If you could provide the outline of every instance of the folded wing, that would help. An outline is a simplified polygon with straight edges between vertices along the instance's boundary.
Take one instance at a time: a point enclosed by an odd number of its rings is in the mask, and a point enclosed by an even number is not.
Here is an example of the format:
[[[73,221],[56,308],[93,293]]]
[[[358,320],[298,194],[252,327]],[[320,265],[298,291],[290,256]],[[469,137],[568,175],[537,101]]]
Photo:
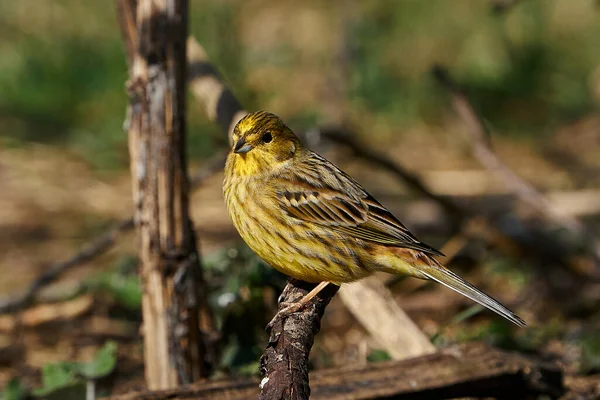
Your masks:
[[[329,171],[313,172],[319,179],[310,179],[310,175],[304,176],[299,174],[292,179],[286,178],[286,183],[279,186],[285,188],[278,193],[282,208],[291,216],[304,221],[327,226],[356,238],[383,245],[407,248],[421,251],[430,255],[443,255],[442,253],[416,239],[397,218],[392,215],[389,211],[370,195],[355,181],[332,164],[320,158],[319,168],[329,168]],[[328,179],[321,179],[324,175]]]

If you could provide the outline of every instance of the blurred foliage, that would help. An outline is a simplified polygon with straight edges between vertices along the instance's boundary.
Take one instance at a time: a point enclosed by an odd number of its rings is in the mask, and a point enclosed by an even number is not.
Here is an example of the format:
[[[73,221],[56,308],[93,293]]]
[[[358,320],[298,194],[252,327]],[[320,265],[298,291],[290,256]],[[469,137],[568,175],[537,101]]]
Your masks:
[[[224,371],[240,375],[258,374],[257,364],[263,349],[262,345],[267,339],[264,328],[268,321],[268,316],[274,313],[277,293],[281,292],[286,282],[287,278],[263,262],[244,243],[237,246],[211,254],[204,258],[204,263],[207,279],[211,286],[209,301],[217,319],[218,328],[222,335],[220,368]]]
[[[142,294],[139,277],[135,268],[137,265],[137,258],[133,256],[126,256],[121,258],[116,266],[112,269],[95,274],[87,280],[85,285],[88,291],[106,293],[111,297],[119,304],[129,310],[134,310],[141,311]]]
[[[529,0],[502,14],[494,13],[488,3],[477,0],[461,1],[342,2],[325,6],[316,0],[305,3],[301,9],[316,21],[294,20],[295,7],[266,1],[245,2],[235,1],[199,0],[191,2],[191,32],[200,40],[244,104],[251,110],[298,97],[297,88],[302,86],[313,100],[278,108],[303,122],[323,118],[319,105],[319,84],[310,81],[316,72],[326,76],[338,67],[347,71],[348,115],[369,116],[364,123],[373,120],[390,125],[402,124],[406,129],[425,120],[432,123],[446,112],[446,104],[427,73],[435,61],[447,64],[469,91],[481,113],[495,125],[528,137],[550,131],[556,124],[582,115],[594,106],[592,82],[597,71],[600,48],[594,44],[600,33],[599,17],[591,2],[571,2],[567,0]],[[113,2],[54,0],[50,2],[0,0],[0,121],[4,127],[0,141],[7,145],[25,145],[35,141],[63,147],[100,169],[124,169],[127,165],[126,137],[121,128],[127,99],[123,88],[127,73]],[[198,111],[190,112],[190,152],[194,159],[211,153],[216,142],[223,142],[222,134]],[[312,38],[303,25],[324,33],[327,39],[307,49],[301,35]],[[347,47],[344,66],[338,62],[340,47]],[[332,22],[323,26],[315,13],[323,15]],[[290,21],[282,32],[281,20]],[[199,109],[193,101],[190,110]]]
[[[13,378],[0,393],[0,400],[22,400],[26,398],[27,394],[27,390],[21,383],[19,379]]]
[[[268,321],[268,315],[273,314],[276,306],[276,296],[283,288],[287,280],[285,276],[264,263],[244,244],[240,243],[236,246],[208,254],[203,260],[205,277],[209,285],[209,303],[215,315],[218,329],[221,333],[221,358],[219,366],[222,371],[242,375],[257,374],[257,361],[262,353],[262,344],[267,339],[264,328]],[[112,307],[111,316],[132,318],[131,312],[135,314],[134,318],[141,320],[141,290],[139,278],[136,272],[137,258],[133,256],[126,256],[121,258],[113,268],[95,274],[86,280],[85,287],[87,291],[105,296],[118,307]]]
[[[86,387],[86,381],[98,379],[106,376],[112,372],[116,365],[117,357],[116,355],[117,347],[116,343],[109,341],[100,349],[96,353],[90,362],[71,362],[67,361],[45,364],[42,369],[42,387],[33,390],[33,396],[51,400],[66,399],[80,399],[85,397],[86,390],[90,390],[90,386]],[[13,380],[7,388],[4,393],[6,400],[24,398],[26,395],[26,389],[22,387],[17,380]],[[92,393],[92,398],[96,397]]]
[[[387,361],[392,360],[392,359],[388,353],[385,350],[377,349],[369,353],[367,357],[367,361],[372,362],[376,362]]]
[[[586,373],[600,373],[600,335],[598,335],[598,329],[592,329],[582,337],[580,341],[580,346],[582,353],[581,372]]]
[[[86,379],[98,379],[108,375],[113,371],[116,365],[117,358],[116,357],[117,345],[115,342],[109,341],[96,353],[92,361],[85,363],[79,363],[78,366],[77,373]]]

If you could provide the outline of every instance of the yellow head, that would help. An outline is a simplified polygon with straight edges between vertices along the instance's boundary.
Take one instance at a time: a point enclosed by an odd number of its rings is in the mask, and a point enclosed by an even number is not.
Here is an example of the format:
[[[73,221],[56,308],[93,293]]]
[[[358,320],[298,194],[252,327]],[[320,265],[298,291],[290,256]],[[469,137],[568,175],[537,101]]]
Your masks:
[[[247,115],[238,122],[233,133],[233,145],[229,157],[237,173],[241,175],[250,175],[273,170],[295,156],[302,147],[298,138],[283,122],[278,116],[264,111],[259,111]]]

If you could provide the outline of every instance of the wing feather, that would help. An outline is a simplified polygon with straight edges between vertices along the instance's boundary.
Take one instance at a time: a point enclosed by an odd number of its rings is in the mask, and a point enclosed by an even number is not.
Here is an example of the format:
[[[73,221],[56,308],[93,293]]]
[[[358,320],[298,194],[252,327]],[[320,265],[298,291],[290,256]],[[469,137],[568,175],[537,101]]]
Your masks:
[[[442,253],[416,239],[399,220],[392,215],[389,211],[363,189],[361,185],[331,163],[312,152],[308,165],[312,170],[310,174],[300,176],[295,171],[293,177],[279,177],[285,179],[285,183],[279,186],[287,188],[277,193],[282,207],[289,215],[301,220],[330,227],[356,238],[384,245],[415,249],[431,255],[443,255]],[[328,179],[314,179],[325,175]]]

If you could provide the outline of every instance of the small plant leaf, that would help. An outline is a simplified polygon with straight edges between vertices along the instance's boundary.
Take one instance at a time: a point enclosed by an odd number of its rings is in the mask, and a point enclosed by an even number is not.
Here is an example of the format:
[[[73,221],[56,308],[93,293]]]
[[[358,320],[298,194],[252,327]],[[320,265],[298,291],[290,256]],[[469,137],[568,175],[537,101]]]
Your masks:
[[[384,350],[378,349],[376,349],[369,353],[367,357],[367,361],[372,362],[376,362],[387,361],[392,359],[388,353]]]
[[[17,378],[15,378],[8,382],[5,388],[0,394],[0,400],[21,400],[25,398],[27,394],[27,390]]]
[[[117,345],[115,342],[109,341],[96,353],[94,359],[87,363],[83,363],[79,364],[78,373],[88,379],[97,379],[105,376],[111,373],[115,369],[117,358],[116,353],[117,349]]]
[[[34,390],[33,394],[36,396],[46,396],[55,391],[76,384],[77,380],[76,376],[77,366],[75,363],[67,362],[58,362],[60,363],[47,364],[42,367],[42,387]]]

